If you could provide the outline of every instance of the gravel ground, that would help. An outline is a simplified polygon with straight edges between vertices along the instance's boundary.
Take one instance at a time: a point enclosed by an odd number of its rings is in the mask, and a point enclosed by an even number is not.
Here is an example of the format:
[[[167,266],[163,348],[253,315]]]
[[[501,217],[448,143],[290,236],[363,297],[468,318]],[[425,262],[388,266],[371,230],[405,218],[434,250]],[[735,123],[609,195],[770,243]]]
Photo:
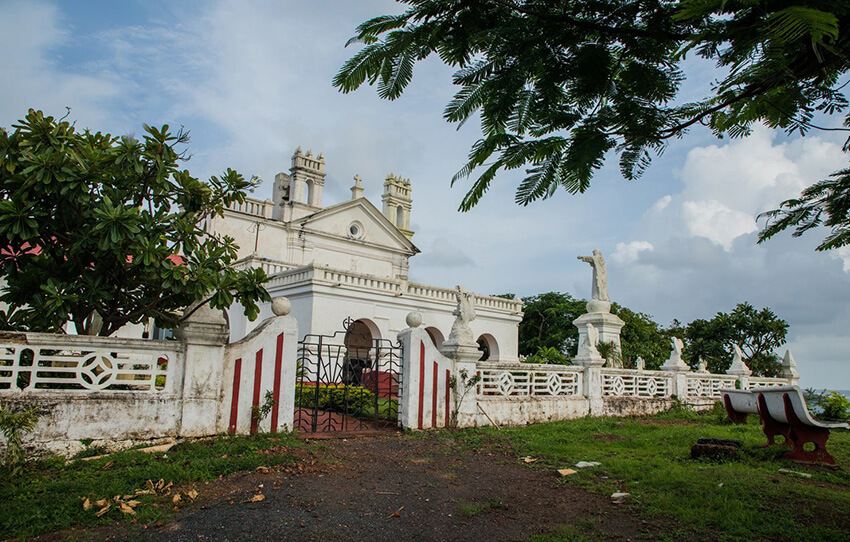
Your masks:
[[[570,528],[595,540],[652,540],[657,527],[647,523],[628,511],[627,505],[613,505],[607,498],[559,482],[553,470],[524,465],[506,444],[489,444],[473,449],[442,434],[427,433],[416,439],[392,432],[377,436],[309,441],[302,469],[286,472],[246,473],[201,487],[200,501],[178,512],[172,521],[163,525],[121,525],[84,532],[65,533],[67,538],[104,540],[213,541],[317,540],[330,541],[464,541],[489,542],[527,540],[536,534]]]

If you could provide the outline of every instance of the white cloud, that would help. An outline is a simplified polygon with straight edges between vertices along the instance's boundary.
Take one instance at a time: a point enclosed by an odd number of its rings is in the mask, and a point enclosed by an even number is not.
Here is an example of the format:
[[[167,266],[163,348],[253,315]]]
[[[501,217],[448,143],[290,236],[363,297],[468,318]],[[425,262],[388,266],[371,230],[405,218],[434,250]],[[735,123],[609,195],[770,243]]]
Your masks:
[[[731,247],[732,241],[738,237],[757,230],[756,222],[752,216],[744,212],[734,210],[715,200],[704,200],[700,201],[682,201],[682,215],[689,235],[704,237],[721,246],[728,251]]]
[[[654,214],[658,214],[668,207],[672,200],[672,195],[665,195],[654,203],[650,208],[649,213]]]
[[[446,239],[441,237],[434,240],[429,249],[419,257],[418,265],[422,267],[438,267],[453,268],[471,266],[475,265],[475,262],[459,248]]]
[[[827,140],[815,135],[788,141],[777,141],[777,132],[758,126],[750,137],[731,141],[723,145],[711,145],[694,148],[688,151],[683,166],[675,172],[682,182],[682,192],[664,196],[653,204],[646,213],[647,224],[657,235],[674,233],[691,237],[705,237],[728,252],[734,240],[758,230],[756,218],[760,213],[777,207],[781,201],[797,196],[803,188],[846,165],[846,158],[839,143]]]
[[[829,254],[834,258],[841,259],[843,266],[843,271],[846,273],[850,273],[850,245],[836,249]]]
[[[27,110],[32,107],[44,110],[46,114],[62,117],[66,106],[73,108],[72,116],[86,124],[96,124],[109,117],[102,103],[120,94],[120,85],[106,73],[83,75],[68,70],[62,57],[56,53],[57,49],[73,39],[65,29],[58,9],[49,3],[36,1],[7,1],[0,3],[0,59],[0,98],[0,126],[8,126],[24,116]]]
[[[652,243],[645,241],[631,241],[633,242],[625,243],[621,242],[616,244],[615,249],[611,256],[612,260],[621,265],[631,264],[637,262],[641,252],[654,250]]]

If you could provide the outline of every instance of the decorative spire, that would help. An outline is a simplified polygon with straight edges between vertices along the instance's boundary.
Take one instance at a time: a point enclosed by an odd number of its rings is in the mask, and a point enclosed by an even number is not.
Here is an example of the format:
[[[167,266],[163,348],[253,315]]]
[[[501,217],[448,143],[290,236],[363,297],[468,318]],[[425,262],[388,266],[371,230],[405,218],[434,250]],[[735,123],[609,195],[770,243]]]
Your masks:
[[[725,372],[730,375],[741,376],[748,376],[752,374],[752,372],[743,361],[743,354],[741,349],[737,344],[733,344],[734,356],[730,368]]]
[[[356,173],[354,177],[355,185],[351,189],[352,196],[352,200],[358,199],[363,197],[364,190],[361,184],[361,177]]]
[[[782,371],[781,373],[782,377],[788,379],[792,385],[798,381],[800,376],[796,369],[796,361],[790,350],[786,350],[782,363]]]

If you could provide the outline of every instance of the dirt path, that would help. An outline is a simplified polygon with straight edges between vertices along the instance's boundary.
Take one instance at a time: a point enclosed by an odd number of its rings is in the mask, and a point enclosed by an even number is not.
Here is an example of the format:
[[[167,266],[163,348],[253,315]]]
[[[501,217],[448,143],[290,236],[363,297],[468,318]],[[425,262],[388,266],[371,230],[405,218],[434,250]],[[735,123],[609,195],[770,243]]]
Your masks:
[[[219,483],[204,486],[205,501],[179,513],[171,523],[142,530],[140,526],[119,534],[111,532],[110,540],[160,540],[169,541],[226,540],[429,541],[449,540],[487,542],[529,539],[533,534],[568,528],[605,540],[632,540],[653,539],[648,526],[623,507],[609,503],[607,498],[560,483],[552,470],[528,468],[505,446],[489,445],[472,450],[444,436],[429,434],[416,439],[393,433],[380,436],[341,440],[310,441],[309,446],[323,459],[303,474],[255,473],[232,477]],[[244,503],[259,493],[265,497],[262,501]]]

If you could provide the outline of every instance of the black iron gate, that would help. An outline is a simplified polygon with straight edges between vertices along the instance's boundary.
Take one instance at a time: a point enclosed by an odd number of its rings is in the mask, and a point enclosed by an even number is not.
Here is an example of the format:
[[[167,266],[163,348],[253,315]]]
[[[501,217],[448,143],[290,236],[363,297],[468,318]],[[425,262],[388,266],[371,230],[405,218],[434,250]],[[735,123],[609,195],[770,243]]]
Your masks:
[[[308,334],[299,344],[295,397],[294,428],[307,433],[388,429],[398,427],[398,404],[401,381],[401,345],[386,339],[376,339],[356,321],[349,318],[343,323],[344,329],[331,335]]]

